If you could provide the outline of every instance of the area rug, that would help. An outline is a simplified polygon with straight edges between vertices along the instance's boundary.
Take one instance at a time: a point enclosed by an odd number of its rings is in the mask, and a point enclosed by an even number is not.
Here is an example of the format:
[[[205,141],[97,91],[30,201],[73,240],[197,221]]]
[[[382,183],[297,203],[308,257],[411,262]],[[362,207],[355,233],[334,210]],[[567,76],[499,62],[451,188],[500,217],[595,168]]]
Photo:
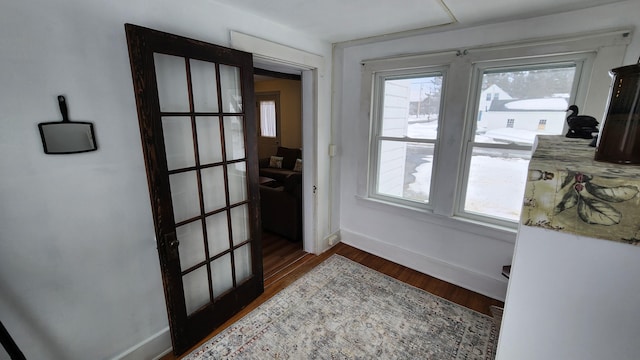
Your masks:
[[[497,340],[497,332],[490,317],[473,311],[406,284],[338,255],[334,255],[184,358],[190,360],[233,359],[465,359],[494,359]]]

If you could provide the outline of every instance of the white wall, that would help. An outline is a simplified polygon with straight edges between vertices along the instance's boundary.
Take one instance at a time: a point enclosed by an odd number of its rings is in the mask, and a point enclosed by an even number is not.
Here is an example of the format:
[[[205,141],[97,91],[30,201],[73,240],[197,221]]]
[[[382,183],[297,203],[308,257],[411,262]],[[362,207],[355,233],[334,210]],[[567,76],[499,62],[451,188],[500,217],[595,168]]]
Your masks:
[[[363,60],[413,53],[433,52],[448,49],[460,49],[489,44],[545,37],[551,37],[623,27],[638,27],[640,20],[636,15],[640,12],[640,3],[635,0],[578,11],[530,19],[487,25],[471,28],[370,43],[340,45],[334,53],[335,88],[334,107],[335,136],[340,146],[340,227],[343,241],[397,262],[459,285],[499,299],[505,299],[506,281],[500,274],[501,266],[511,262],[516,233],[484,228],[477,225],[373,202],[357,196],[365,185],[363,178],[367,165],[368,133],[368,114],[360,112],[361,103],[369,94],[368,89],[361,89],[361,64]],[[626,54],[624,64],[635,63],[640,55],[640,34],[635,34]],[[610,84],[602,83],[605,91]]]
[[[0,164],[0,317],[28,359],[106,359],[122,355],[131,349],[134,358],[150,358],[168,347],[167,320],[156,249],[123,23],[132,23],[228,46],[230,29],[254,35],[330,58],[330,45],[267,21],[207,0],[176,1],[34,0],[4,2],[0,14],[0,149],[3,155]],[[36,123],[61,119],[55,96],[59,94],[66,94],[71,119],[95,122],[99,151],[90,153],[61,156],[44,155]]]

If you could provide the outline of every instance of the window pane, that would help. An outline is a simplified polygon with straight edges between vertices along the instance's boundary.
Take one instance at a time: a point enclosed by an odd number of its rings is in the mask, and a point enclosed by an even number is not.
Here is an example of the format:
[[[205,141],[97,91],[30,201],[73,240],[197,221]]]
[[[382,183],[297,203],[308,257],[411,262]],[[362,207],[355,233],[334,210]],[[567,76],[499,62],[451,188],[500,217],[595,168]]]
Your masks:
[[[209,281],[207,273],[207,268],[203,266],[192,272],[186,275],[184,275],[182,279],[187,313],[189,315],[210,302],[209,285]]]
[[[215,64],[210,62],[191,59],[189,59],[190,65],[194,110],[198,112],[218,112],[218,105],[217,82]]]
[[[243,117],[235,116],[225,116],[223,119],[224,127],[226,158],[227,161],[240,159],[245,157],[244,128]]]
[[[434,156],[434,144],[412,143],[393,141],[381,141],[377,181],[377,190],[378,194],[400,198],[407,200],[427,203],[429,198],[433,160]]]
[[[166,157],[167,161],[168,170],[173,170],[181,168],[191,167],[195,165],[195,158],[191,120],[189,117],[162,117],[162,124]]]
[[[238,67],[225,65],[219,65],[220,75],[220,79],[222,96],[223,112],[228,113],[237,113],[242,112],[242,102],[241,89],[240,70]]]
[[[381,135],[387,137],[405,137],[436,140],[437,134],[437,128],[443,77],[440,73],[435,75],[395,79],[385,79],[384,84]]]
[[[576,70],[576,66],[563,64],[552,67],[531,69],[499,70],[486,71],[482,77],[481,91],[479,95],[479,101],[475,142],[484,143],[505,143],[523,145],[532,145],[536,134],[556,135],[563,133],[567,109],[569,105]]]
[[[156,75],[158,94],[160,105],[160,110],[164,112],[187,112],[190,110],[188,97],[187,76],[185,62],[185,58],[169,55],[154,53],[154,60]]]
[[[276,137],[276,102],[272,100],[267,101],[260,101],[260,129],[262,137]]]
[[[527,150],[513,150],[475,147],[473,151],[470,166],[464,209],[467,212],[513,221],[519,221],[527,175],[527,171],[531,153]]]

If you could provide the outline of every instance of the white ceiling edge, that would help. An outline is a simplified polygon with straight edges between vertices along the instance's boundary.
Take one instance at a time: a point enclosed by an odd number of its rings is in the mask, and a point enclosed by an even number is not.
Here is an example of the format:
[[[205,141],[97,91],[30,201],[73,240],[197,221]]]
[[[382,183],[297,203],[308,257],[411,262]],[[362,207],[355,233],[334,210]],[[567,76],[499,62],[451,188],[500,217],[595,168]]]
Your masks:
[[[540,12],[518,16],[514,16],[463,23],[457,21],[453,23],[427,27],[404,31],[356,39],[333,43],[333,46],[337,48],[345,48],[362,45],[411,37],[418,36],[441,33],[451,31],[460,30],[482,26],[535,18],[573,12],[586,9],[604,6],[615,3],[624,2],[627,0],[610,0],[605,3],[600,3],[590,6],[582,8],[566,8],[562,11],[558,11],[553,13],[548,13]]]

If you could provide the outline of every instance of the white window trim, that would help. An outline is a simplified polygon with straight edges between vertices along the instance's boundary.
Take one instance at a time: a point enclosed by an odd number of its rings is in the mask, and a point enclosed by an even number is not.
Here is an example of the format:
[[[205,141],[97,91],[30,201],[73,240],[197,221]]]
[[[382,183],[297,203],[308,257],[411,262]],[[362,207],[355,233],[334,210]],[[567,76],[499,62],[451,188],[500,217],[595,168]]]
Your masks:
[[[523,58],[503,60],[479,61],[472,64],[472,77],[470,94],[467,106],[468,110],[466,121],[465,141],[463,145],[463,158],[460,162],[460,179],[458,183],[456,203],[454,209],[454,216],[481,222],[486,222],[505,227],[516,227],[517,223],[504,219],[467,211],[465,209],[466,194],[470,172],[470,164],[474,147],[489,148],[497,148],[516,151],[521,150],[528,151],[532,148],[528,146],[502,144],[496,145],[474,142],[476,125],[475,117],[478,112],[478,97],[481,91],[478,85],[482,80],[483,71],[494,69],[512,69],[516,70],[521,67],[527,69],[544,68],[548,65],[575,64],[576,77],[572,86],[570,104],[578,103],[582,105],[586,96],[586,86],[581,86],[586,74],[591,73],[593,60],[597,54],[594,50],[590,52],[578,52],[567,55],[558,55],[538,56],[534,58]],[[564,131],[568,130],[565,123]]]
[[[469,147],[465,143],[471,126],[467,125],[469,113],[478,105],[468,106],[478,100],[471,96],[473,80],[472,64],[499,59],[502,63],[511,59],[557,57],[579,54],[593,54],[592,60],[586,60],[585,65],[590,67],[590,71],[584,71],[586,78],[581,80],[575,101],[585,114],[604,114],[611,82],[608,70],[621,66],[627,46],[631,41],[631,31],[627,29],[610,31],[584,34],[567,37],[538,39],[434,53],[368,60],[362,61],[362,90],[361,114],[369,120],[369,149],[366,170],[358,173],[357,198],[406,209],[413,209],[427,217],[431,214],[461,221],[465,223],[511,232],[517,227],[517,223],[487,221],[486,217],[474,218],[460,213],[460,188],[464,174],[466,158]],[[371,148],[373,131],[372,111],[375,100],[372,86],[376,73],[443,66],[448,68],[444,86],[444,108],[439,120],[437,154],[450,153],[458,154],[457,161],[445,161],[434,159],[429,209],[391,202],[370,196],[372,183],[370,177],[373,152]]]
[[[381,100],[383,96],[383,84],[385,80],[394,78],[415,77],[428,76],[436,74],[442,75],[444,81],[441,89],[441,93],[445,94],[448,67],[444,66],[428,66],[416,68],[385,71],[380,71],[373,74],[375,87],[372,92],[372,104],[377,105],[372,108],[369,148],[369,153],[373,155],[369,157],[368,193],[368,197],[405,206],[426,209],[431,209],[431,201],[423,203],[377,193],[377,176],[379,168],[379,161],[380,151],[379,140],[384,140],[385,136],[377,135],[381,132],[383,108],[384,104]],[[434,144],[434,161],[432,167],[433,172],[437,166],[437,153],[438,149],[437,144],[438,140],[405,138],[405,142],[410,142],[428,144]],[[440,138],[440,119],[438,119],[439,127],[437,138]],[[430,199],[433,189],[433,183],[430,189]],[[442,111],[442,102],[440,105],[440,114]]]

